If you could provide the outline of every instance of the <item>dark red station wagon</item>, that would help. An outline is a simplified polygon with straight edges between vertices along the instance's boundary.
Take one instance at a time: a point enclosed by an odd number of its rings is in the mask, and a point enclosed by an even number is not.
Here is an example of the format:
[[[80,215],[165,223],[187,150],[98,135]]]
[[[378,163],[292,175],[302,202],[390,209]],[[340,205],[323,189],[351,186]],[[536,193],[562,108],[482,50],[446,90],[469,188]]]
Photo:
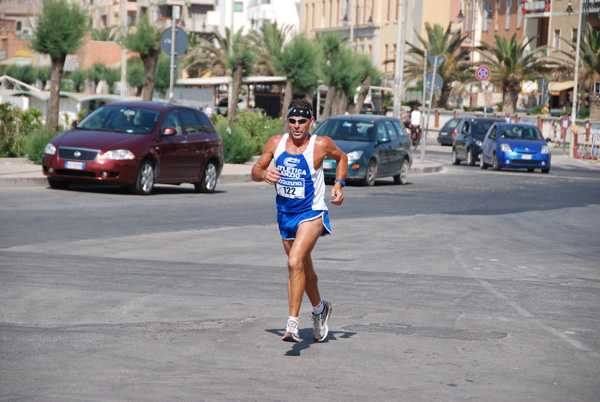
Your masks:
[[[64,189],[74,181],[118,184],[128,186],[134,194],[146,195],[151,193],[155,183],[178,185],[182,183],[193,183],[196,191],[210,193],[214,191],[223,166],[223,151],[222,140],[208,117],[199,110],[180,105],[149,102],[118,102],[104,105],[74,124],[72,128],[52,139],[45,148],[43,159],[43,172],[47,177],[50,187]]]

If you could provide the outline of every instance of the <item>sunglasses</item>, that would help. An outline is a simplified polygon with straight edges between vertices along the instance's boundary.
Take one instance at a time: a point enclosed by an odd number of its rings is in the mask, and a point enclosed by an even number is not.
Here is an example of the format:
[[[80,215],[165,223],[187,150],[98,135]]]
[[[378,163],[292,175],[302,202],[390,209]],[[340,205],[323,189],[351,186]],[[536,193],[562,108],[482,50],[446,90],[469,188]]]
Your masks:
[[[289,118],[288,121],[290,124],[295,125],[297,123],[301,125],[307,123],[308,121],[309,120],[305,118],[299,119],[297,119]]]

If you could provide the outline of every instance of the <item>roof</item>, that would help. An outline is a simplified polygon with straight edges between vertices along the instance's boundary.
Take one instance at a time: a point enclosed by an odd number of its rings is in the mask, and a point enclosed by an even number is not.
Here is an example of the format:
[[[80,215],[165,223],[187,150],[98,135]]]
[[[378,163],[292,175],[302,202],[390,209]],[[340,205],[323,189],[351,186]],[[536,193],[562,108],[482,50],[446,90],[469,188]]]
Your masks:
[[[553,82],[549,82],[548,87],[548,91],[551,95],[556,96],[557,96],[563,91],[567,90],[572,89],[574,85],[574,81],[564,81],[560,82],[557,81]]]
[[[177,80],[177,85],[196,86],[211,86],[229,84],[232,80],[232,78],[228,76],[224,76],[222,77],[194,78],[185,78]],[[255,76],[251,77],[243,77],[243,84],[257,84],[264,83],[262,84],[275,83],[282,83],[286,81],[286,77],[280,76]]]

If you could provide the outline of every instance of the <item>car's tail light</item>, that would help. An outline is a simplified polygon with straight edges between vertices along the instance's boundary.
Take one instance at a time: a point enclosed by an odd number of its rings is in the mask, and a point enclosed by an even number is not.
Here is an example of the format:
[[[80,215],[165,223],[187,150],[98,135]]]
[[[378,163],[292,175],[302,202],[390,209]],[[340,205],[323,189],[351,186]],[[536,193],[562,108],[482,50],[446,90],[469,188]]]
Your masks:
[[[457,132],[456,128],[455,130],[453,130],[451,134],[453,136],[451,137],[456,137]]]

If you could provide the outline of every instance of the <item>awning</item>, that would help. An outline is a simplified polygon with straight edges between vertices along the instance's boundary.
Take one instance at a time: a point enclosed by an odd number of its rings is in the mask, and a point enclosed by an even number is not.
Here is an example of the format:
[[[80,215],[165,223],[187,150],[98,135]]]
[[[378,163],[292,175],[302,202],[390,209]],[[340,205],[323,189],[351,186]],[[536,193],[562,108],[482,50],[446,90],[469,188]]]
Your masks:
[[[548,92],[553,96],[559,96],[561,92],[567,90],[572,89],[574,85],[574,81],[564,81],[562,82],[549,82],[548,87]]]

